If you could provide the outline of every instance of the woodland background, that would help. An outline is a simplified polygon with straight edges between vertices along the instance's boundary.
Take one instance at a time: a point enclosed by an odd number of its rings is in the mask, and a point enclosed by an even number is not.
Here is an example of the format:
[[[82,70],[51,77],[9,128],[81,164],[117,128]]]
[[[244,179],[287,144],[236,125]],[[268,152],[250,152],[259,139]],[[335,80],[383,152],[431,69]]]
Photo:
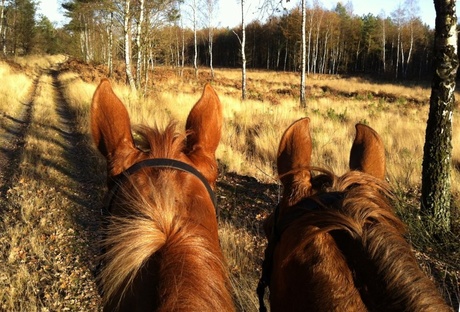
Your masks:
[[[261,21],[252,21],[234,28],[217,28],[213,17],[218,4],[217,0],[190,0],[184,1],[168,0],[140,1],[118,0],[114,1],[68,0],[60,4],[69,22],[61,26],[52,24],[46,16],[36,16],[37,3],[32,0],[1,0],[0,49],[4,55],[23,55],[41,53],[53,54],[62,53],[78,58],[88,63],[107,64],[117,60],[125,60],[125,55],[131,55],[130,62],[143,65],[137,70],[144,70],[159,65],[167,65],[179,68],[196,62],[197,66],[236,68],[241,66],[241,36],[243,25],[246,31],[246,46],[247,68],[283,71],[299,71],[301,63],[301,11],[300,6],[288,11],[282,9],[282,2],[266,0],[260,9],[268,17]],[[431,78],[434,31],[417,16],[417,0],[406,0],[387,16],[377,16],[370,14],[359,16],[352,14],[349,3],[338,2],[334,9],[326,9],[316,0],[311,3],[307,2],[306,23],[307,47],[307,73],[330,74],[367,74],[375,77],[400,80]],[[236,19],[241,19],[241,12],[232,12]]]

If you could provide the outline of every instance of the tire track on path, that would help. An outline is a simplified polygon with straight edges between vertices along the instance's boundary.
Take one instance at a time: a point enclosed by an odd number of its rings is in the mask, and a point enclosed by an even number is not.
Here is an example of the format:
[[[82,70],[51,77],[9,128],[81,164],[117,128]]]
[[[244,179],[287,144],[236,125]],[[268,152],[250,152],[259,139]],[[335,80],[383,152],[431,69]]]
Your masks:
[[[98,209],[103,182],[96,175],[92,175],[92,149],[84,131],[79,128],[77,112],[64,99],[58,78],[59,72],[56,67],[39,75],[30,103],[32,107],[25,123],[28,129],[21,132],[22,148],[15,152],[14,178],[5,189],[5,200],[0,199],[4,206],[0,221],[0,311],[100,311],[100,299],[95,281],[94,273],[97,265],[100,214]]]
[[[33,83],[28,100],[23,103],[22,111],[18,117],[11,116],[4,113],[2,117],[9,120],[9,125],[5,130],[0,137],[0,196],[1,202],[7,201],[6,194],[7,190],[13,185],[13,181],[18,168],[19,164],[24,148],[26,135],[31,122],[34,104],[33,100],[36,96],[38,82],[38,78],[36,78]],[[0,205],[0,211],[2,209],[2,205]]]

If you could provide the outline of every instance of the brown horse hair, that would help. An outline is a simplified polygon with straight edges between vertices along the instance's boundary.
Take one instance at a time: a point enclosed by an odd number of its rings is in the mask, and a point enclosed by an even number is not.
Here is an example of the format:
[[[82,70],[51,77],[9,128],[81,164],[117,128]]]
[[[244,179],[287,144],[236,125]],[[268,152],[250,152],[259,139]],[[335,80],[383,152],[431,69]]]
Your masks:
[[[188,184],[178,185],[174,178],[180,174],[181,181],[193,178],[185,173],[167,169],[158,170],[146,169],[152,171],[147,174],[134,174],[128,181],[121,185],[114,204],[120,212],[110,217],[103,245],[107,251],[102,258],[104,266],[100,276],[105,303],[119,299],[114,304],[118,307],[122,299],[129,291],[136,276],[149,261],[153,261],[160,267],[154,273],[161,304],[161,311],[199,311],[207,309],[211,311],[227,311],[232,309],[233,304],[229,289],[228,274],[218,241],[216,229],[211,229],[201,224],[197,217],[192,218],[189,214],[209,215],[209,210],[197,199],[193,200],[193,212],[188,208],[183,195],[190,191],[183,187]],[[162,132],[156,128],[138,127],[136,141],[145,154],[145,158],[176,157],[184,148],[185,136],[175,133],[175,124],[171,124]],[[205,198],[210,196],[204,191],[195,193],[197,198]],[[179,285],[177,275],[182,277]],[[155,176],[155,183],[150,179]]]
[[[317,235],[328,233],[335,239],[337,247],[341,251],[353,273],[354,281],[363,301],[371,311],[451,311],[438,292],[434,284],[421,270],[412,251],[410,244],[405,239],[405,226],[395,214],[391,206],[392,194],[389,184],[382,180],[358,171],[351,171],[340,177],[335,176],[332,172],[318,168],[309,168],[310,172],[317,171],[321,173],[311,178],[312,188],[307,192],[293,185],[290,200],[301,197],[308,197],[317,202],[321,209],[307,212],[301,217],[293,221],[290,226],[306,231],[309,238],[302,241],[290,255],[301,254]],[[330,192],[342,192],[343,199],[333,204],[323,202],[323,198]],[[273,217],[266,221],[273,223]]]

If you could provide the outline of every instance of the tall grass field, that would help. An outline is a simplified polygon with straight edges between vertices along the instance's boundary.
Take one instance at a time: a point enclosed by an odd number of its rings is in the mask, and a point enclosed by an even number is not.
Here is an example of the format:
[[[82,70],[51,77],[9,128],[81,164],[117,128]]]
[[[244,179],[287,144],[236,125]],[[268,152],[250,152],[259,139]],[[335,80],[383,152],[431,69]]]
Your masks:
[[[327,168],[340,175],[348,171],[348,158],[357,122],[365,123],[375,129],[382,137],[386,151],[387,178],[396,196],[394,207],[408,227],[408,239],[412,244],[422,269],[433,278],[448,302],[457,310],[460,293],[460,207],[460,127],[458,104],[454,110],[452,172],[452,231],[434,239],[419,217],[422,157],[430,94],[429,84],[394,84],[341,76],[311,76],[307,78],[307,108],[299,108],[299,77],[296,73],[248,71],[248,99],[241,101],[241,74],[239,70],[217,69],[211,82],[208,69],[201,69],[199,79],[191,75],[177,76],[174,69],[158,67],[151,74],[151,84],[141,93],[134,93],[119,79],[111,79],[115,92],[127,107],[133,125],[140,124],[163,127],[174,119],[183,130],[188,113],[199,98],[206,82],[210,82],[220,97],[224,111],[222,138],[217,153],[220,171],[217,195],[226,217],[220,219],[220,238],[230,271],[236,307],[240,311],[258,311],[258,303],[255,291],[260,272],[266,240],[262,228],[263,219],[274,209],[280,190],[276,168],[276,155],[280,138],[286,128],[298,118],[310,116],[313,145],[312,165]],[[103,74],[90,66],[69,61],[60,57],[37,57],[0,63],[0,147],[5,155],[14,155],[14,161],[4,156],[0,168],[7,173],[0,195],[0,311],[101,311],[100,300],[94,274],[98,265],[99,211],[105,191],[105,164],[92,143],[89,124],[91,98]],[[29,121],[25,120],[24,112],[29,108]],[[23,143],[15,145],[10,142],[19,138]],[[252,187],[244,191],[244,182]],[[16,165],[7,169],[8,163]]]

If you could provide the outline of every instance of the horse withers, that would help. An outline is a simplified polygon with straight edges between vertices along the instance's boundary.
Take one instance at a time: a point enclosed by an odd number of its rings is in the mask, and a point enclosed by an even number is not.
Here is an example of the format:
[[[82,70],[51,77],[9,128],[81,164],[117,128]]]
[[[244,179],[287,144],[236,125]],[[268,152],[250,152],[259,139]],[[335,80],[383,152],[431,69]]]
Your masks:
[[[380,136],[371,128],[362,124],[356,125],[356,136],[351,150],[349,162],[350,171],[342,176],[337,176],[328,170],[311,167],[312,140],[310,134],[310,119],[304,118],[294,123],[286,130],[281,139],[277,159],[278,172],[283,188],[282,200],[265,222],[268,244],[263,265],[263,272],[258,288],[261,311],[265,310],[263,299],[264,287],[269,286],[271,311],[451,311],[438,292],[435,286],[419,267],[410,246],[405,239],[405,227],[395,214],[391,205],[391,194],[389,186],[385,181],[385,150]]]
[[[214,191],[217,174],[215,151],[221,138],[222,116],[222,106],[217,95],[211,86],[207,84],[200,99],[191,110],[186,122],[185,134],[176,133],[175,124],[171,123],[163,130],[141,126],[136,129],[136,142],[133,138],[128,112],[113,91],[109,80],[103,79],[95,92],[91,107],[91,128],[94,141],[98,149],[106,159],[109,191],[104,210],[107,220],[104,233],[102,264],[100,280],[105,311],[230,311],[234,310],[224,258],[219,244]]]

